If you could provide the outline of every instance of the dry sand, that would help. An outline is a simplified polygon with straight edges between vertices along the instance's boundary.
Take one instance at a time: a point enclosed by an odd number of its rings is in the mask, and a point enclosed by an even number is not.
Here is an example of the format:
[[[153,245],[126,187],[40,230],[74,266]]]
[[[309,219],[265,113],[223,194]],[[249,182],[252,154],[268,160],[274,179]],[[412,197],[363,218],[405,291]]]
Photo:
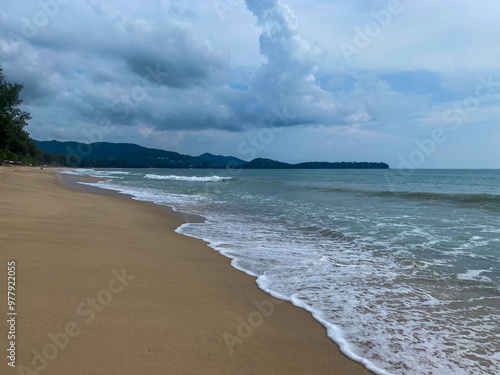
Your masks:
[[[3,319],[0,325],[0,349],[7,354],[7,261],[16,260],[16,369],[8,367],[6,355],[0,361],[0,374],[62,374],[81,375],[96,374],[328,374],[369,375],[368,371],[343,355],[327,337],[325,330],[309,313],[284,302],[274,300],[256,287],[255,279],[231,267],[229,260],[206,246],[204,242],[174,233],[182,221],[168,215],[158,206],[120,197],[99,195],[62,186],[53,169],[0,168],[0,263],[2,272],[0,286]]]

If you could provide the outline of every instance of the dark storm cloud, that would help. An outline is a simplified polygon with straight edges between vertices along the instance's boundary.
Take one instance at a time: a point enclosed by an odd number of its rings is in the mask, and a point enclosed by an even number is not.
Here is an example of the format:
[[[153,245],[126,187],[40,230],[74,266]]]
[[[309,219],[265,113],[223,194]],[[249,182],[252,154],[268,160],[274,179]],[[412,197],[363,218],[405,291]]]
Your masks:
[[[159,4],[151,1],[157,11],[145,15],[130,9],[126,12],[103,3],[69,4],[44,28],[39,30],[36,36],[15,41],[11,38],[5,38],[2,53],[6,72],[11,73],[13,79],[24,82],[27,88],[23,94],[26,102],[35,107],[40,101],[45,105],[50,101],[56,111],[63,106],[66,111],[74,110],[74,117],[96,121],[107,112],[117,123],[129,126],[143,124],[160,130],[173,129],[222,129],[237,131],[252,127],[267,126],[275,112],[294,111],[293,116],[287,120],[286,125],[346,121],[336,107],[333,95],[316,85],[314,77],[321,54],[319,49],[311,46],[298,35],[296,17],[289,8],[276,1],[247,1],[248,9],[254,13],[262,30],[260,38],[260,51],[268,60],[255,71],[246,75],[246,82],[235,82],[248,91],[229,87],[232,68],[228,53],[219,50],[206,40],[198,39],[193,35],[190,22],[195,22],[196,13],[190,10],[179,10],[174,3],[170,8],[162,10]],[[22,34],[24,23],[15,18],[21,10],[13,8],[13,15],[1,25],[6,34],[13,33]],[[144,79],[152,83],[138,100],[126,99],[143,86]]]
[[[495,0],[485,0],[481,8],[468,0],[454,0],[407,2],[402,12],[347,63],[339,49],[340,43],[352,43],[358,32],[373,21],[373,11],[384,12],[387,1],[330,1],[268,0],[227,1],[223,21],[210,0],[124,0],[117,2],[98,0],[75,1],[59,0],[5,1],[0,10],[0,64],[9,80],[24,83],[23,98],[33,117],[28,128],[35,138],[88,140],[83,134],[96,128],[104,120],[112,121],[116,130],[106,136],[108,141],[166,142],[182,151],[182,142],[191,139],[218,145],[223,137],[226,144],[276,123],[287,126],[284,132],[287,140],[275,153],[296,153],[288,148],[294,139],[299,145],[309,133],[317,135],[309,140],[314,154],[324,139],[322,149],[332,153],[347,145],[357,152],[358,140],[368,145],[387,136],[388,142],[378,147],[380,156],[388,153],[396,161],[394,137],[403,154],[413,152],[415,137],[427,138],[429,128],[444,126],[443,113],[464,106],[464,101],[473,94],[479,78],[492,75],[498,81],[497,20],[494,16]],[[485,123],[494,134],[498,115],[498,91],[480,103],[480,108],[463,119],[466,124]],[[457,133],[457,139],[468,143],[468,136]],[[300,15],[300,33],[295,11]]]
[[[303,39],[299,33],[297,16],[290,8],[277,0],[246,0],[247,9],[255,16],[260,33],[259,49],[265,61],[257,67],[231,66],[229,52],[217,48],[208,38],[195,35],[192,28],[199,21],[195,6],[181,9],[179,1],[164,7],[161,2],[150,0],[141,5],[129,2],[118,6],[105,2],[69,3],[31,38],[22,38],[23,30],[38,8],[27,8],[11,3],[9,13],[3,13],[1,28],[4,36],[1,46],[2,64],[10,78],[25,83],[24,98],[36,116],[38,108],[51,106],[51,119],[37,119],[66,126],[74,119],[96,125],[103,118],[109,118],[119,126],[144,126],[158,130],[191,130],[216,129],[236,132],[270,125],[277,114],[289,113],[283,124],[287,126],[302,125],[348,126],[361,123],[373,127],[384,118],[390,125],[390,118],[404,122],[413,102],[425,105],[425,96],[413,97],[405,96],[393,91],[383,80],[367,77],[356,77],[344,88],[338,84],[347,76],[329,66],[334,78],[329,81],[319,72],[326,54],[319,47]],[[401,110],[392,115],[394,103],[398,103]]]

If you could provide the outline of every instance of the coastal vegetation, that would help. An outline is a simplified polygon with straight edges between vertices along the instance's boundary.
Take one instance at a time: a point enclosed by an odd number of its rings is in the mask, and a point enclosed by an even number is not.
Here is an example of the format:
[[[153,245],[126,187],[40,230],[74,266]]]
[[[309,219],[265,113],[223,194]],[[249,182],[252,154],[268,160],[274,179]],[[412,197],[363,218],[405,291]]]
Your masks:
[[[39,163],[41,156],[41,152],[24,129],[31,117],[28,112],[20,108],[22,101],[19,96],[23,86],[22,84],[9,82],[5,77],[0,67],[0,159],[21,163]]]

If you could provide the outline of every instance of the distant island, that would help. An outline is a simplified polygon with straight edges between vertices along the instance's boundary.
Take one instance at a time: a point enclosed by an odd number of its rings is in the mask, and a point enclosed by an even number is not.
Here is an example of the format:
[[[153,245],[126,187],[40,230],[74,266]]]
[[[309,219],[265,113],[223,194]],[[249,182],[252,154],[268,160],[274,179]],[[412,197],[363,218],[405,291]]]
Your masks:
[[[272,169],[388,169],[389,165],[382,162],[306,162],[295,164],[291,164],[263,158],[258,158],[249,162],[232,156],[224,156],[205,153],[197,157],[164,150],[148,148],[134,144],[126,143],[115,143],[101,142],[88,144],[76,142],[40,141],[35,141],[36,146],[42,151],[46,164],[53,165],[87,168],[213,168]]]
[[[243,169],[389,169],[389,165],[382,162],[376,163],[378,162],[304,162],[296,164],[291,164],[272,160],[270,159],[258,158],[240,166]]]

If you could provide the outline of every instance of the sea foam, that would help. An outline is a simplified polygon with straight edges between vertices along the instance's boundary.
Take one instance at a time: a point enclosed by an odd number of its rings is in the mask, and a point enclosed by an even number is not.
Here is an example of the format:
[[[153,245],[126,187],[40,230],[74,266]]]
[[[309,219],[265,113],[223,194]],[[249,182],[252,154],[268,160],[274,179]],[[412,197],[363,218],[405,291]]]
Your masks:
[[[143,177],[147,179],[164,180],[184,181],[199,182],[216,182],[233,179],[231,177],[211,176],[204,177],[190,176],[168,175],[147,174]]]

